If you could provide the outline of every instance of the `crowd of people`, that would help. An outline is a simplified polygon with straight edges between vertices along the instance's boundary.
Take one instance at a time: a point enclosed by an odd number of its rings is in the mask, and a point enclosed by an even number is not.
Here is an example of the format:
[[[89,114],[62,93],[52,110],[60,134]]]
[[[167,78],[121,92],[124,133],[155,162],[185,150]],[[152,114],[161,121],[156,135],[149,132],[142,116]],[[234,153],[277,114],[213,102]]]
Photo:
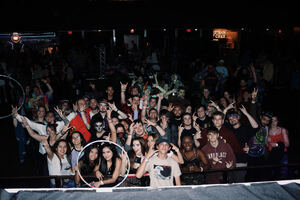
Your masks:
[[[128,54],[127,64],[134,67],[127,67],[122,64],[116,69],[108,69],[103,80],[90,80],[80,75],[80,71],[76,67],[76,57],[64,58],[57,52],[36,55],[34,64],[30,69],[31,77],[28,82],[23,82],[25,93],[24,105],[18,110],[16,105],[12,105],[12,117],[19,149],[19,162],[23,164],[30,153],[34,159],[34,170],[37,175],[74,175],[74,179],[64,179],[59,183],[52,180],[44,187],[87,187],[80,176],[89,176],[85,180],[92,187],[110,187],[120,183],[120,177],[125,177],[126,173],[134,174],[134,178],[127,182],[126,185],[147,186],[161,186],[226,183],[279,179],[284,178],[282,170],[273,170],[255,169],[231,171],[225,180],[222,172],[208,170],[230,169],[269,164],[279,164],[287,160],[289,141],[288,129],[280,125],[280,116],[271,110],[264,110],[264,92],[268,90],[273,74],[272,62],[266,57],[249,61],[238,66],[226,66],[226,57],[207,61],[196,60],[190,63],[188,70],[194,70],[195,74],[187,80],[179,72],[165,71],[159,65],[159,55],[156,50],[144,56],[136,50]],[[30,59],[22,57],[19,64],[30,63]],[[10,64],[2,60],[2,65]]]

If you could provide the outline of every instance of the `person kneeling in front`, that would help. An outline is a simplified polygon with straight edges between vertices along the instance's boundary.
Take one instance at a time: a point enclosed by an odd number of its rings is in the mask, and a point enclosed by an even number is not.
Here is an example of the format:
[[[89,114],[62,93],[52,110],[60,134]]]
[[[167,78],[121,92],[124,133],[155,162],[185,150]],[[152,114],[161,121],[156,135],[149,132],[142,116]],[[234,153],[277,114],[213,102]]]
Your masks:
[[[181,185],[180,177],[181,173],[179,165],[175,160],[167,155],[171,149],[170,140],[160,138],[156,144],[157,150],[150,148],[149,152],[146,154],[142,163],[138,169],[136,175],[137,178],[141,178],[148,171],[150,178],[150,186],[153,187],[170,186],[174,186],[174,178],[176,187],[177,186]]]

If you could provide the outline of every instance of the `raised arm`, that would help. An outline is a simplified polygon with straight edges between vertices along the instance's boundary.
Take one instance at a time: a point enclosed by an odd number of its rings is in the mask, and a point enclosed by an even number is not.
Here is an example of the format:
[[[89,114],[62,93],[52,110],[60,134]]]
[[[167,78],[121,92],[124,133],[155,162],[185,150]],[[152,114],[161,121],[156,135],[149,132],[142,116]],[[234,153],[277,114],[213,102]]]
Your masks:
[[[42,124],[37,123],[30,120],[26,117],[19,115],[17,111],[17,107],[13,107],[12,105],[12,112],[15,118],[21,123],[22,123],[22,119],[25,118],[27,122],[31,129],[32,129],[38,132],[40,136],[41,135],[47,135],[46,130],[46,126]]]
[[[149,161],[149,159],[159,150],[155,150],[151,147],[150,147],[148,152],[145,156],[141,164],[136,173],[136,177],[139,178],[141,178],[145,173],[146,166]]]
[[[124,84],[121,82],[120,81],[121,87],[121,104],[125,104],[126,102],[126,98],[125,94],[128,83]]]
[[[47,136],[41,141],[43,142],[41,142],[46,151],[48,158],[52,161],[54,154],[49,145],[48,141],[47,140],[49,136]]]
[[[158,116],[160,116],[161,104],[162,100],[164,97],[164,96],[161,92],[158,96],[158,100],[157,107]]]
[[[109,140],[115,143],[116,143],[117,137],[116,133],[116,129],[113,123],[112,124],[111,114],[111,110],[109,109],[107,109],[107,118],[110,131],[111,135],[110,133],[110,137]]]
[[[163,136],[165,135],[165,131],[155,122],[149,121],[151,120],[146,120],[148,126],[152,126],[156,128],[160,135]]]
[[[33,131],[32,129],[28,124],[27,120],[23,117],[22,119],[22,123],[23,125],[27,130],[30,136],[39,142],[42,142],[42,140],[45,140],[43,139],[48,138],[48,136],[42,135],[40,135]]]
[[[83,121],[87,129],[90,129],[90,125],[87,119],[86,112],[85,114],[86,106],[85,104],[82,105],[80,105],[79,108],[78,108],[81,115]]]
[[[41,79],[41,80],[47,87],[49,91],[49,97],[52,97],[54,92],[53,88],[51,86],[47,80],[45,79]]]
[[[240,108],[239,108],[242,112],[248,119],[253,129],[254,128],[258,128],[258,125],[255,119],[247,112],[246,108],[245,108],[242,104]]]
[[[141,118],[142,122],[145,122],[146,120],[146,116],[148,103],[148,99],[146,97],[143,102],[143,107],[141,113]]]
[[[176,153],[177,154],[172,154],[172,156],[170,156],[180,164],[183,164],[184,162],[184,160],[181,152],[180,151],[180,150],[177,146],[172,143],[171,144],[172,148]]]
[[[117,113],[118,113],[118,118],[121,119],[126,119],[127,117],[127,115],[116,107],[115,103],[110,103],[108,102],[109,107],[114,111]]]

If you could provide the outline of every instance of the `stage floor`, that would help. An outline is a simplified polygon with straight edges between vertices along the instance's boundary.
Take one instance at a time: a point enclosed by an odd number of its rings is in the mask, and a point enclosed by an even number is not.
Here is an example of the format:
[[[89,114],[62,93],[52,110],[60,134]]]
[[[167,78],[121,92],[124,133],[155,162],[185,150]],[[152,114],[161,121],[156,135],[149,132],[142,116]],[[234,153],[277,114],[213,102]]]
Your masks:
[[[277,181],[263,182],[241,183],[236,184],[198,185],[180,186],[155,188],[149,187],[130,187],[108,188],[74,188],[70,189],[64,188],[46,188],[2,189],[0,195],[1,200],[15,199],[30,200],[38,199],[61,200],[101,199],[114,200],[160,200],[168,199],[173,200],[212,200],[210,199],[217,200],[247,200],[251,199],[256,200],[268,199],[273,200],[289,200],[300,199],[300,179],[295,180]]]

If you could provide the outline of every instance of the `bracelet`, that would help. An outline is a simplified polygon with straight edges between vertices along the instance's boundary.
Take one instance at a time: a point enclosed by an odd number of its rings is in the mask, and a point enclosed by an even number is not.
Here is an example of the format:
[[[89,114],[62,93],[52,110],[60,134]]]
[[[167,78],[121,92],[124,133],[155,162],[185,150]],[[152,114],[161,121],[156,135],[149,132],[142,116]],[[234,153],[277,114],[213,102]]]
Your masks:
[[[200,167],[200,172],[203,172],[204,169],[202,168],[204,167]]]
[[[145,160],[143,161],[149,162],[149,158],[148,160],[145,156],[143,160]]]
[[[101,179],[100,184],[100,185],[104,185],[104,183]]]

